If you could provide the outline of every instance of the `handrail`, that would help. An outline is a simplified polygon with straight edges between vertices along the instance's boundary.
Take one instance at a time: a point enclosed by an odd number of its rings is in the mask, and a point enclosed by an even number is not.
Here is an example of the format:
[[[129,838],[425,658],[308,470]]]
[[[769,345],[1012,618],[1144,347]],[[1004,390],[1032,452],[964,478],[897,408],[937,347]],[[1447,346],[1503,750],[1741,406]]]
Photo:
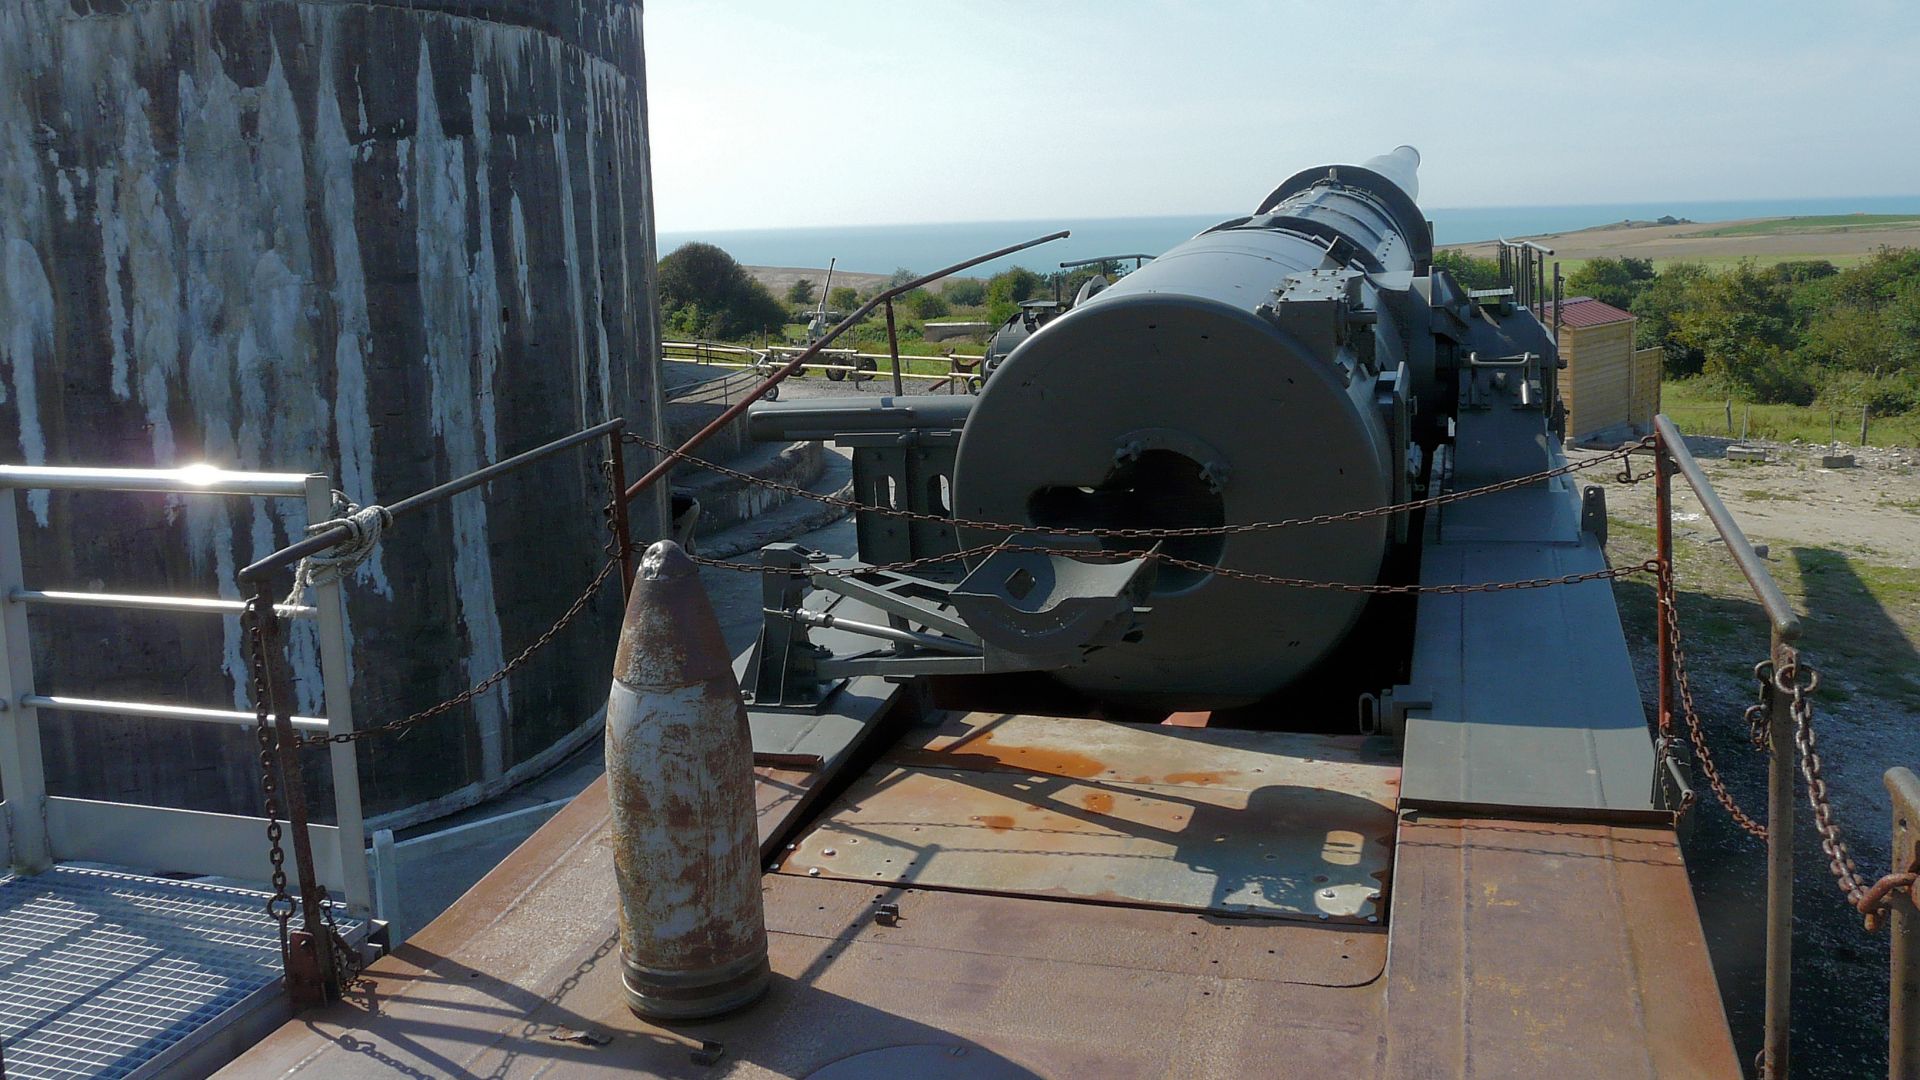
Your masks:
[[[818,340],[770,374],[761,384],[685,441],[674,455],[666,455],[625,491],[623,499],[630,501],[667,474],[678,462],[677,454],[690,453],[727,426],[748,408],[842,334],[879,306],[906,292],[973,266],[1048,242],[1068,237],[1071,232],[1064,230],[980,255],[915,279],[881,292],[831,328]]]
[[[0,488],[233,495],[280,497],[302,496],[307,474],[228,471],[209,465],[192,465],[167,469],[0,465]]]
[[[387,506],[387,510],[395,518],[469,490],[533,462],[623,428],[626,422],[624,418],[615,418],[527,451],[413,495]],[[336,526],[277,551],[241,569],[236,577],[246,583],[288,566],[307,556],[326,550],[350,538],[351,530],[344,526]]]
[[[1739,525],[1716,493],[1686,446],[1683,435],[1666,415],[1660,414],[1653,419],[1660,443],[1700,502],[1704,511],[1716,528],[1730,555],[1745,577],[1782,641],[1790,643],[1798,639],[1801,629],[1800,620]]]

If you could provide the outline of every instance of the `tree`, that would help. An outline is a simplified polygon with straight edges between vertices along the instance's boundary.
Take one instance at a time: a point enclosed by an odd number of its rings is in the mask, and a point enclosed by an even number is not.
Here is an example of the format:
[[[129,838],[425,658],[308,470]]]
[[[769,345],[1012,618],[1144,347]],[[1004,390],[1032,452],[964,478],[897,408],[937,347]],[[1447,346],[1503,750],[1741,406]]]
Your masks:
[[[987,288],[987,299],[989,306],[989,318],[995,322],[1004,322],[1018,310],[1019,303],[1032,297],[1044,280],[1040,275],[1023,267],[1015,267],[995,275],[989,280]]]
[[[1573,272],[1566,280],[1565,287],[1568,295],[1588,296],[1627,311],[1642,288],[1656,278],[1652,261],[1648,259],[1624,258],[1598,258],[1590,260]]]
[[[984,302],[986,297],[986,283],[976,278],[954,278],[948,280],[944,285],[941,293],[952,305],[962,307],[976,306]]]
[[[1666,352],[1665,368],[1668,374],[1678,377],[1699,374],[1704,364],[1704,354],[1678,338],[1675,317],[1691,305],[1690,292],[1709,273],[1702,264],[1688,262],[1670,263],[1639,290],[1629,307],[1630,311],[1639,318],[1637,345],[1642,348],[1661,346]]]
[[[844,313],[850,313],[860,303],[858,294],[855,289],[849,286],[840,286],[832,289],[828,296],[828,305],[830,309]]]
[[[1750,261],[1731,269],[1699,278],[1686,292],[1686,306],[1673,317],[1675,340],[1702,353],[1704,373],[1724,379],[1730,393],[1741,390],[1761,401],[1811,399],[1813,388],[1800,363],[1787,351],[1795,343],[1787,304],[1767,274],[1757,270]]]
[[[1491,259],[1478,257],[1459,250],[1449,249],[1436,252],[1433,261],[1434,268],[1447,271],[1463,289],[1492,289],[1502,286],[1498,261]]]
[[[948,303],[940,294],[931,292],[923,288],[919,288],[906,293],[901,299],[913,314],[924,320],[943,317],[949,313]]]
[[[801,306],[808,306],[814,303],[816,295],[815,283],[811,279],[805,278],[800,278],[789,288],[786,299],[791,304]]]
[[[885,284],[885,288],[890,289],[904,285],[920,276],[914,271],[905,267],[899,267],[888,278]]]
[[[684,245],[658,262],[657,287],[666,326],[675,333],[721,340],[739,340],[780,329],[788,319],[785,307],[761,284],[755,280],[726,252],[711,244],[696,242]]]

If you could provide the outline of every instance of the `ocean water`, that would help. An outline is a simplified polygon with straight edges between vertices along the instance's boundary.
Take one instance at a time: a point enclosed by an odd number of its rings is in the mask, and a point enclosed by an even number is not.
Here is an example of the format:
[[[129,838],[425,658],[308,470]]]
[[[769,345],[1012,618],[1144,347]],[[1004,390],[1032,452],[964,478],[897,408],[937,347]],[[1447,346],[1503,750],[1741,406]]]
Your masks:
[[[671,231],[659,233],[658,248],[663,255],[692,240],[716,244],[747,265],[823,268],[834,257],[840,269],[886,274],[903,267],[923,273],[1062,228],[1072,230],[1072,237],[981,266],[972,273],[988,274],[1017,264],[1044,271],[1062,261],[1116,254],[1156,254],[1237,213],[1227,210],[1218,214],[1120,218],[1070,219],[762,229]],[[1439,244],[1450,244],[1569,231],[1628,220],[1649,220],[1668,215],[1702,222],[1757,217],[1859,213],[1920,213],[1919,195],[1567,205],[1554,206],[1429,209]]]

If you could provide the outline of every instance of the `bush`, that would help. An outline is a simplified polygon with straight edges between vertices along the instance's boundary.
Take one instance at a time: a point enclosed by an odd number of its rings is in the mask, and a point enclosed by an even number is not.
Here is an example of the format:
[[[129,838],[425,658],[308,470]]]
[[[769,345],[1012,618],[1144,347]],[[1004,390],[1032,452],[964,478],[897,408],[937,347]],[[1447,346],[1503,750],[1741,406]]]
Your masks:
[[[1015,267],[993,276],[988,282],[986,296],[989,306],[989,320],[998,323],[1004,322],[1017,312],[1019,303],[1032,297],[1044,281],[1040,275],[1023,267]]]
[[[859,295],[854,288],[846,286],[832,288],[828,296],[828,307],[840,312],[844,315],[852,312],[860,303]]]
[[[720,340],[739,340],[779,330],[787,322],[787,311],[781,303],[722,249],[710,244],[696,242],[684,245],[658,262],[657,285],[664,324],[673,334]]]
[[[952,305],[958,307],[968,307],[980,305],[985,302],[987,289],[986,283],[976,278],[954,278],[947,281],[942,288],[941,295]]]
[[[930,292],[923,288],[912,290],[901,298],[906,308],[921,319],[930,319],[943,317],[949,313],[949,304],[940,294]]]
[[[1497,260],[1477,257],[1458,250],[1444,250],[1434,253],[1433,268],[1446,270],[1463,289],[1488,289],[1500,287],[1502,283]]]

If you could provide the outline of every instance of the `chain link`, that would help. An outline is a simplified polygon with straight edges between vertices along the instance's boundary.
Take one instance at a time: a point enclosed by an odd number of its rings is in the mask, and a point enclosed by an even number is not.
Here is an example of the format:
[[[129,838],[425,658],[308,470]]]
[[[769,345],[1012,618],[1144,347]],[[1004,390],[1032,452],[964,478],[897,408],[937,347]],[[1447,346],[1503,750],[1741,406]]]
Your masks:
[[[1345,512],[1271,521],[1238,523],[1216,526],[1099,529],[1075,527],[1039,528],[1032,524],[983,521],[867,504],[750,474],[690,454],[630,431],[623,436],[626,440],[654,452],[751,484],[855,512],[988,532],[1014,533],[1044,531],[1049,535],[1068,538],[1157,539],[1222,536],[1355,521],[1433,507],[1528,486],[1538,482],[1600,466],[1615,459],[1624,462],[1619,481],[1631,484],[1650,477],[1653,473],[1633,474],[1627,460],[1635,452],[1651,449],[1655,443],[1651,437],[1619,447],[1595,457],[1481,487],[1400,503]]]
[[[444,714],[472,701],[497,685],[525,664],[582,613],[607,579],[620,564],[616,556],[604,563],[585,589],[548,629],[494,673],[455,696],[392,723],[343,733],[301,736],[298,741],[305,746],[357,742],[388,734],[402,733],[422,722]]]
[[[1813,667],[1792,662],[1774,673],[1771,690],[1789,695],[1800,765],[1821,845],[1839,889],[1851,905],[1862,914],[1867,931],[1876,930],[1892,893],[1901,889],[1912,890],[1916,881],[1916,865],[1891,872],[1870,883],[1860,873],[1833,813],[1813,723],[1811,695],[1819,687],[1820,675]]]
[[[688,558],[700,565],[761,575],[816,574],[833,577],[854,577],[879,572],[906,572],[931,566],[985,557],[996,552],[1026,552],[1082,559],[1120,560],[1151,559],[1173,566],[1221,577],[1283,587],[1380,595],[1454,595],[1544,588],[1600,580],[1611,580],[1641,573],[1657,573],[1657,562],[1651,561],[1553,577],[1477,583],[1455,583],[1438,585],[1331,582],[1248,571],[1172,556],[1156,550],[1090,550],[1001,543],[978,545],[948,553],[887,564],[859,564],[841,567],[792,568],[739,562],[691,554]]]
[[[252,697],[255,704],[256,732],[266,826],[273,893],[266,904],[266,912],[276,921],[283,957],[287,955],[289,939],[289,923],[297,905],[288,891],[282,826],[279,817],[277,771],[275,756],[276,734],[269,709],[269,669],[265,620],[272,618],[271,611],[263,618],[264,598],[258,592],[247,600],[241,617],[243,630],[247,638]]]
[[[1694,700],[1679,624],[1676,592],[1670,567],[1663,566],[1656,561],[1651,564],[1656,577],[1656,601],[1658,616],[1667,622],[1675,685],[1680,701],[1689,739],[1697,761],[1717,800],[1739,828],[1758,839],[1766,839],[1767,828],[1744,811],[1725,784],[1706,738],[1704,728]]]

